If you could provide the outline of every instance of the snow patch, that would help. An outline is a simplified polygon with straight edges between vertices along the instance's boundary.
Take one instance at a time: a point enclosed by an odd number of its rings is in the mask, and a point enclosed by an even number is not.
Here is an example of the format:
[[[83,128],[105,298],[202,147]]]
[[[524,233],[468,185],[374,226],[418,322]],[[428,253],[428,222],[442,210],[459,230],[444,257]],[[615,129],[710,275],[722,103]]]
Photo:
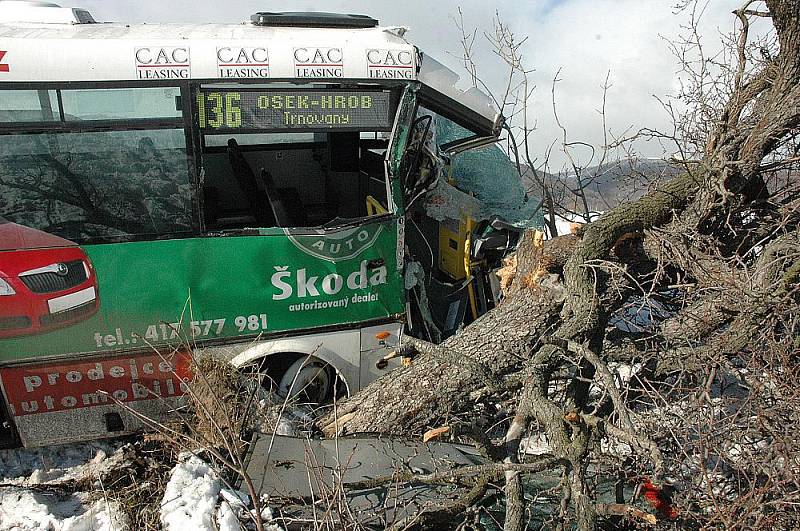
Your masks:
[[[0,490],[0,530],[30,531],[119,531],[128,528],[126,520],[117,504],[103,499],[91,501],[86,493],[63,495],[45,491],[37,492],[21,487],[11,487]]]
[[[556,236],[571,234],[575,225],[582,225],[586,223],[586,218],[582,215],[577,214],[567,215],[555,215],[555,219],[556,229],[558,233]],[[590,212],[589,217],[590,221],[596,221],[604,212]],[[545,224],[544,230],[547,240],[555,236],[550,234],[549,227]]]
[[[193,454],[182,454],[179,458],[179,462],[171,471],[162,502],[160,518],[166,531],[182,531],[186,530],[199,531],[238,531],[243,528],[239,522],[248,521],[247,509],[249,498],[246,494],[221,487],[221,482],[217,473],[206,463]],[[265,524],[264,528],[269,531],[282,531],[281,527],[271,522],[272,518],[272,511],[267,507],[262,510],[262,520]]]
[[[241,527],[238,515],[228,503],[224,502],[220,504],[217,514],[217,520],[219,531],[240,531]]]
[[[166,487],[161,507],[161,521],[167,531],[179,531],[193,529],[213,529],[213,519],[220,489],[219,479],[210,466],[194,455],[182,456],[183,460],[176,465],[171,472],[169,481]]]
[[[520,442],[520,451],[525,454],[530,455],[543,455],[551,452],[545,433],[538,433],[528,437],[522,438]]]
[[[19,531],[116,531],[128,528],[126,519],[117,502],[104,499],[98,479],[112,470],[124,466],[125,456],[124,442],[115,441],[51,446],[41,448],[0,450],[0,482],[6,485],[0,492],[0,531],[10,530]],[[96,483],[97,491],[90,493],[79,492],[66,494],[49,485],[57,485],[65,482]]]
[[[61,445],[28,449],[23,448],[0,451],[0,477],[3,483],[10,483],[22,485],[54,483],[72,480],[77,481],[88,479],[95,479],[113,468],[119,467],[124,459],[124,447],[121,441]]]

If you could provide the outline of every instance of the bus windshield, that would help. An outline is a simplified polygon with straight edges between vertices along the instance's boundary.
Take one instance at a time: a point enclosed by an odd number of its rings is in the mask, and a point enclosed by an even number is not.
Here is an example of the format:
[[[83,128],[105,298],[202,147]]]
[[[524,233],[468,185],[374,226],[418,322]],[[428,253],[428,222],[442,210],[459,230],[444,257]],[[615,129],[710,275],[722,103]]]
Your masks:
[[[335,86],[287,87],[224,84],[196,86],[194,94],[195,121],[201,137],[201,169],[205,227],[209,230],[226,230],[250,227],[307,227],[340,225],[356,218],[388,212],[387,185],[384,162],[399,97],[398,91],[370,88],[343,88]]]

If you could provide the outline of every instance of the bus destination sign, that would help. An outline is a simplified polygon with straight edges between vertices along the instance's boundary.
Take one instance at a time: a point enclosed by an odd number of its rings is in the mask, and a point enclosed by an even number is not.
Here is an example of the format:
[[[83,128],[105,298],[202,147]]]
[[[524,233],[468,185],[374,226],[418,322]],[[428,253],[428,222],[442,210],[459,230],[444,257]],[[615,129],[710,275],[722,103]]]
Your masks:
[[[348,129],[366,131],[389,131],[392,124],[390,91],[365,91],[286,89],[254,90],[201,89],[197,95],[198,119],[200,128],[208,132],[216,130],[243,130],[270,131]]]

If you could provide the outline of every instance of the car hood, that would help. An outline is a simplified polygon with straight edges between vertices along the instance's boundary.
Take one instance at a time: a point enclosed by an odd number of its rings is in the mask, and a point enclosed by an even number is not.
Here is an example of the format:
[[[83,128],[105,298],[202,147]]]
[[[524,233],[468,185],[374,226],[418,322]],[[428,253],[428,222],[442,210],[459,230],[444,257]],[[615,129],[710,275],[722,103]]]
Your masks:
[[[76,243],[54,235],[35,229],[14,223],[0,218],[0,251],[5,251],[48,248],[77,247]]]

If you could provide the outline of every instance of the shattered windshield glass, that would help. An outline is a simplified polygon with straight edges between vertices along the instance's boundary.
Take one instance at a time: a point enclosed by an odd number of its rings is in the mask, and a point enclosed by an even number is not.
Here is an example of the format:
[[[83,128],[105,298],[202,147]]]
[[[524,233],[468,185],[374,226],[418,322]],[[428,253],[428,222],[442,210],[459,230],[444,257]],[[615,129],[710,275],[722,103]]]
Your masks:
[[[521,182],[520,176],[515,165],[498,145],[493,144],[457,154],[452,157],[451,180],[452,184],[461,191],[473,195],[479,201],[486,218],[495,215],[510,223],[524,227],[541,226],[541,212],[536,211],[539,200],[527,196]],[[443,117],[436,116],[436,143],[441,146],[452,141],[474,136],[470,131]]]

